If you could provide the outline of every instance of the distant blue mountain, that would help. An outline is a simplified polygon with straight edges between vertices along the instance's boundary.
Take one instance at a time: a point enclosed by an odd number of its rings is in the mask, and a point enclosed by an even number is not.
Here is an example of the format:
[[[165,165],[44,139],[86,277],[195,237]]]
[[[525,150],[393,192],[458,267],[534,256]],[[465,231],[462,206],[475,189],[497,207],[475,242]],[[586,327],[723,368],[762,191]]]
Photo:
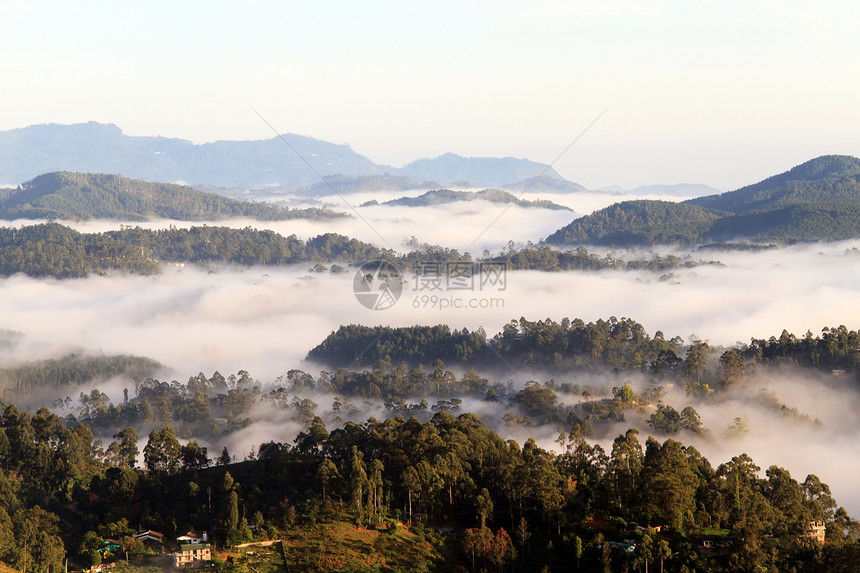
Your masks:
[[[697,197],[718,194],[722,191],[704,184],[678,183],[680,184],[660,184],[639,186],[628,192],[633,195],[650,195],[668,197]]]
[[[467,181],[475,186],[482,187],[499,186],[511,184],[542,175],[564,180],[552,167],[525,159],[512,158],[462,157],[451,152],[432,159],[419,159],[397,170],[397,174],[405,176],[415,181],[438,181],[446,185],[456,181]]]
[[[283,184],[309,184],[320,179],[279,137],[256,141],[222,141],[197,145],[185,140],[172,138],[126,136],[116,125],[91,123],[70,125],[47,124],[0,132],[0,182],[17,184],[46,172],[65,171],[111,173],[149,181],[236,186],[262,187]],[[371,160],[356,153],[346,145],[337,145],[297,135],[287,134],[283,137],[323,175],[339,173],[362,174],[375,174],[380,171]]]
[[[547,175],[539,175],[515,183],[503,185],[503,189],[511,191],[525,193],[525,192],[542,193],[575,193],[588,192],[589,190],[580,184],[569,181],[557,175],[553,176]]]
[[[516,158],[465,158],[450,153],[434,159],[421,159],[399,169],[377,164],[348,147],[294,134],[257,141],[220,141],[198,145],[186,140],[172,138],[127,136],[115,124],[90,123],[69,125],[45,124],[0,132],[0,184],[16,185],[44,173],[60,171],[102,173],[111,173],[142,180],[245,188],[284,187],[297,188],[320,183],[320,177],[371,178],[388,174],[417,181],[432,181],[444,186],[456,181],[468,181],[477,186],[499,186],[516,182],[543,174],[561,179],[556,172],[544,164]]]

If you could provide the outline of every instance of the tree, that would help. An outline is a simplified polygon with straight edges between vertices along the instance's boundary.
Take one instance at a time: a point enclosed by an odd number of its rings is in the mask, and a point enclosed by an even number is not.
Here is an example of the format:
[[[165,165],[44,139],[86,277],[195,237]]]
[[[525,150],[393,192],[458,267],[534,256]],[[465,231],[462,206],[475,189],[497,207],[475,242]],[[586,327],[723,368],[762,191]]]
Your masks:
[[[233,478],[230,472],[226,472],[222,483],[222,487],[224,499],[222,518],[226,532],[226,539],[230,542],[235,541],[237,531],[240,517],[238,504],[239,500],[238,491],[239,486]]]
[[[139,475],[137,471],[132,469],[126,468],[112,467],[105,470],[105,477],[102,483],[106,491],[105,495],[105,499],[116,512],[121,515],[124,509],[133,497],[139,480]]]
[[[695,509],[695,493],[699,484],[697,476],[693,471],[685,454],[685,448],[677,441],[668,438],[662,446],[650,437],[645,454],[643,471],[645,507],[652,513],[663,519],[676,530],[683,530],[684,517]]]
[[[515,551],[510,537],[504,528],[500,528],[496,533],[490,545],[489,556],[489,560],[497,566],[500,573],[505,563],[511,560],[515,557]]]
[[[625,383],[622,387],[613,387],[612,391],[614,398],[623,404],[627,405],[635,403],[636,398],[635,393],[629,384]]]
[[[520,405],[524,410],[526,414],[533,416],[545,416],[554,409],[558,402],[558,397],[552,389],[547,387],[542,387],[537,381],[528,381],[523,389],[515,395],[514,401]]]
[[[217,465],[222,466],[228,465],[232,463],[232,459],[227,447],[224,446],[220,455],[217,460]]]
[[[366,467],[362,459],[363,455],[356,446],[352,446],[352,454],[348,474],[349,483],[351,494],[352,505],[358,510],[362,510],[362,504],[363,492],[368,482]]]
[[[812,516],[805,504],[805,495],[803,489],[799,483],[791,477],[789,471],[777,466],[770,466],[766,472],[766,481],[764,485],[764,494],[771,506],[781,512],[781,517],[777,526],[777,530],[785,528],[785,533],[800,535],[805,533]]]
[[[120,545],[126,557],[127,564],[129,559],[129,554],[137,554],[143,550],[143,543],[128,534],[120,538]]]
[[[182,468],[185,470],[197,470],[205,468],[209,466],[211,462],[207,455],[207,448],[200,446],[196,440],[191,440],[181,448],[181,454]]]
[[[525,517],[521,517],[519,525],[516,532],[518,540],[520,544],[520,549],[524,561],[525,552],[526,548],[526,544],[531,536],[531,534],[528,529],[528,524]]]
[[[681,416],[672,406],[666,405],[661,402],[657,404],[657,410],[651,415],[647,421],[648,424],[657,431],[667,434],[673,434],[677,432],[681,429]]]
[[[49,534],[45,531],[40,531],[37,544],[34,548],[34,572],[59,573],[63,568],[63,563],[65,556],[65,550],[63,542],[58,536]]]
[[[687,406],[681,411],[680,418],[680,424],[682,428],[691,432],[698,434],[703,433],[703,427],[699,415],[692,406]]]
[[[724,387],[728,387],[737,381],[744,374],[745,362],[744,357],[737,351],[729,349],[722,354],[719,361],[720,367],[720,378]]]
[[[296,448],[300,453],[307,454],[316,453],[321,447],[324,442],[328,439],[329,435],[324,422],[319,416],[314,416],[310,426],[306,431],[299,433],[295,439]]]
[[[172,474],[178,472],[180,465],[182,448],[176,437],[174,430],[168,426],[164,426],[161,431],[153,430],[150,434],[147,444],[144,449],[144,462],[148,470],[152,473],[161,473]]]
[[[683,369],[689,380],[696,383],[700,383],[702,371],[707,361],[708,356],[710,352],[710,347],[708,343],[700,340],[694,340],[689,347],[686,357],[682,364]]]
[[[129,426],[113,435],[115,441],[110,444],[107,451],[109,462],[123,468],[134,468],[136,464],[139,451],[137,445],[138,439],[138,435],[134,427]]]
[[[407,490],[408,500],[408,510],[409,520],[411,521],[413,514],[412,497],[414,492],[420,495],[421,489],[421,481],[418,473],[414,466],[409,465],[404,471],[401,476],[402,481]]]
[[[340,477],[337,467],[332,461],[325,457],[320,463],[317,469],[316,476],[318,480],[322,485],[323,504],[325,504],[326,500],[327,486]]]
[[[644,564],[646,573],[647,573],[649,560],[653,557],[654,551],[654,541],[653,537],[654,533],[654,529],[649,529],[649,531],[643,535],[642,539],[636,546],[635,553],[634,566],[639,566],[640,564]]]
[[[669,544],[665,539],[661,539],[657,544],[655,550],[655,556],[660,558],[660,572],[663,573],[664,565],[664,559],[672,557],[672,552],[671,548]]]
[[[815,474],[809,474],[802,484],[802,487],[806,506],[810,512],[813,519],[817,521],[826,521],[833,517],[836,506],[836,501],[832,498],[829,486],[821,481]]]
[[[79,555],[92,566],[97,565],[101,563],[101,557],[99,550],[104,546],[105,542],[103,538],[99,536],[96,532],[91,530],[84,534],[83,538],[81,540],[78,550]]]
[[[477,497],[475,503],[475,505],[481,527],[485,526],[487,519],[493,514],[493,503],[487,488],[483,488]]]
[[[613,447],[610,457],[609,469],[613,478],[613,486],[615,497],[620,508],[629,508],[634,505],[640,485],[640,479],[643,463],[643,452],[638,437],[639,431],[631,428],[623,435],[618,436],[613,443]]]
[[[481,556],[485,561],[491,549],[494,539],[492,532],[485,526],[479,528],[467,529],[464,534],[463,542],[465,552],[472,555],[472,570],[475,571],[475,564],[476,556]]]
[[[33,573],[56,573],[60,571],[65,551],[63,543],[59,536],[58,517],[52,513],[45,511],[37,505],[31,508],[17,510],[12,518],[12,532],[19,547],[15,550],[17,564],[24,572],[29,571]]]

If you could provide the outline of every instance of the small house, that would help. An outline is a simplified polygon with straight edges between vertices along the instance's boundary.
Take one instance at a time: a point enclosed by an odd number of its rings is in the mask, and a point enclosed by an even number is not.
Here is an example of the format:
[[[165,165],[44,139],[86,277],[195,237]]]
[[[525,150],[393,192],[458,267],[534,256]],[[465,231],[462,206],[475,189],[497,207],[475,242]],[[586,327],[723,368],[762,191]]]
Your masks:
[[[183,535],[176,538],[177,544],[197,544],[209,542],[208,532],[204,531],[191,530]]]
[[[173,553],[175,569],[183,569],[207,566],[212,559],[210,545],[207,543],[196,543],[192,544],[186,544],[180,545],[179,550]]]
[[[810,538],[823,545],[825,542],[826,532],[826,528],[824,523],[820,521],[813,521],[808,523],[808,531],[804,537]]]
[[[701,549],[706,551],[723,550],[733,547],[734,539],[726,536],[707,535],[702,537],[701,542]]]
[[[133,536],[134,539],[144,543],[144,545],[150,544],[157,543],[159,544],[163,542],[163,534],[159,532],[152,530],[147,530],[142,532],[136,533]]]

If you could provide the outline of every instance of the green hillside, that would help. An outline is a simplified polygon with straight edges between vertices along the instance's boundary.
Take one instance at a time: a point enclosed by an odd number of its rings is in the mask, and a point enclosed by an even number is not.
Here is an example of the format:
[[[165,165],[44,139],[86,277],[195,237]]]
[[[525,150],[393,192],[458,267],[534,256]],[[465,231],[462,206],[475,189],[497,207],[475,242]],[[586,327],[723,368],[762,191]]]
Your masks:
[[[694,243],[709,230],[714,222],[721,218],[722,214],[715,211],[681,203],[651,200],[636,200],[617,203],[574,221],[548,237],[545,241],[551,244],[581,244],[620,245],[670,243]]]
[[[215,194],[207,193],[182,185],[147,182],[109,174],[55,172],[41,175],[25,183],[0,198],[0,218],[8,220],[21,218],[46,219],[72,219],[76,220],[105,219],[140,221],[152,218],[165,218],[196,221],[221,219],[232,217],[248,217],[260,220],[279,220],[297,218],[331,218],[343,215],[323,209],[289,209],[266,204],[239,201]]]
[[[571,210],[570,208],[547,200],[523,200],[511,193],[498,189],[485,189],[477,192],[467,191],[458,191],[446,189],[438,189],[429,191],[416,197],[403,197],[381,203],[385,205],[395,205],[415,207],[428,206],[457,202],[483,200],[494,203],[514,204],[520,207],[529,208],[533,207],[554,210]]]
[[[778,242],[789,243],[807,241],[828,241],[845,240],[860,237],[860,203],[806,203],[765,210],[747,212],[722,218],[714,222],[710,230],[701,237],[706,241],[729,241],[743,238],[756,242]]]
[[[752,240],[758,242],[783,242],[841,240],[860,237],[860,158],[833,155],[816,158],[786,172],[731,192],[692,199],[681,203],[657,201],[630,201],[616,204],[574,221],[548,237],[546,242],[559,245],[582,244],[617,245],[692,244],[716,241]]]
[[[731,192],[692,199],[686,202],[692,205],[737,213],[741,213],[784,206],[811,203],[860,203],[860,159],[849,156],[830,155],[816,158],[797,166],[786,172]]]

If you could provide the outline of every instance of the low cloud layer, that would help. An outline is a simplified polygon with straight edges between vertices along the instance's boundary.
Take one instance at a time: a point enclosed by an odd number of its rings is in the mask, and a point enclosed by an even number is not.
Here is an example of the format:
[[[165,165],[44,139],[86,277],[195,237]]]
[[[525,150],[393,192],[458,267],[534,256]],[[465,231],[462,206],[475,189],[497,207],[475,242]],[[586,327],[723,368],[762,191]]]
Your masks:
[[[718,346],[779,334],[784,328],[798,335],[842,324],[855,330],[860,324],[860,253],[860,240],[750,253],[701,253],[694,256],[723,263],[671,271],[571,273],[508,272],[504,290],[426,292],[409,287],[395,306],[382,312],[365,309],[352,294],[353,272],[342,275],[308,273],[308,264],[287,268],[170,269],[153,278],[117,275],[74,280],[38,280],[19,275],[0,280],[0,327],[25,333],[16,349],[0,353],[0,363],[9,364],[28,359],[56,357],[73,350],[144,355],[157,359],[172,370],[162,378],[184,380],[198,373],[249,371],[257,380],[270,381],[294,368],[314,369],[301,361],[307,352],[341,324],[389,325],[444,324],[496,333],[511,319],[630,317],[641,323],[652,336],[658,330],[687,339],[694,334]],[[854,451],[860,435],[856,391],[832,385],[832,381],[787,373],[767,380],[765,390],[775,392],[780,401],[822,421],[820,426],[785,422],[755,399],[761,389],[753,388],[699,409],[711,437],[683,436],[716,464],[745,451],[765,470],[771,464],[786,466],[798,480],[813,472],[833,486],[835,498],[855,514],[860,513],[860,497],[852,479],[860,470]],[[361,214],[395,246],[406,236],[463,250],[504,207],[466,203],[455,206],[421,209],[382,207],[361,208]],[[569,221],[571,213],[513,207],[491,227],[474,253],[501,248],[510,240],[520,242],[544,236]],[[303,237],[334,231],[378,243],[376,234],[357,218],[336,222],[289,221],[264,225],[247,221],[230,221],[231,226],[253,225]],[[262,415],[262,421],[229,437],[230,452],[242,456],[277,428],[279,439],[290,441],[300,426]],[[531,433],[546,447],[553,448],[558,428],[498,429],[521,441]],[[740,440],[723,438],[725,429],[734,417],[744,417],[750,431]],[[116,223],[91,222],[75,225],[84,232],[117,227]],[[627,421],[643,428],[643,441],[648,432],[643,420],[631,415]],[[686,398],[680,393],[670,396],[680,408]],[[115,382],[112,393],[121,392],[122,381]],[[511,378],[522,384],[524,378],[512,372]],[[153,228],[166,226],[161,222],[145,225]]]
[[[621,200],[650,197],[591,192],[571,194],[533,193],[522,194],[521,198],[529,200],[544,199],[572,208],[575,212],[511,206],[481,200],[452,203],[428,207],[385,206],[381,205],[360,207],[365,202],[375,198],[381,202],[396,197],[420,195],[424,190],[400,192],[366,192],[321,198],[327,206],[351,216],[328,221],[297,220],[279,221],[259,221],[248,219],[230,219],[209,224],[238,228],[250,227],[270,229],[286,236],[294,234],[303,240],[327,232],[335,232],[385,247],[405,251],[404,240],[413,236],[423,243],[436,244],[481,256],[485,249],[495,253],[507,247],[509,241],[521,244],[547,237],[576,218]],[[82,232],[100,232],[116,229],[123,223],[116,221],[64,222]],[[187,227],[203,223],[171,220],[157,220],[132,224],[151,229],[164,228],[168,226]],[[33,222],[19,219],[8,224],[16,226]],[[676,201],[676,196],[666,199]]]
[[[798,335],[842,324],[854,328],[860,321],[860,265],[854,264],[860,255],[844,253],[860,242],[744,254],[707,253],[703,258],[718,258],[724,265],[708,265],[674,271],[671,277],[655,272],[542,273],[527,271],[508,271],[504,290],[494,286],[482,290],[417,291],[411,281],[396,306],[384,311],[367,310],[352,295],[353,272],[338,275],[308,273],[309,264],[286,268],[223,269],[211,272],[190,268],[169,270],[155,277],[113,276],[71,280],[38,280],[18,275],[4,280],[0,296],[1,327],[27,334],[17,357],[35,357],[78,346],[95,351],[136,353],[151,356],[185,374],[203,370],[241,368],[268,375],[296,366],[307,351],[340,325],[348,323],[401,325],[446,323],[453,327],[484,328],[492,335],[511,319],[580,317],[587,321],[612,316],[634,318],[652,334],[661,329],[667,336],[695,334],[713,344],[728,345],[754,337],[778,336],[784,328]]]

